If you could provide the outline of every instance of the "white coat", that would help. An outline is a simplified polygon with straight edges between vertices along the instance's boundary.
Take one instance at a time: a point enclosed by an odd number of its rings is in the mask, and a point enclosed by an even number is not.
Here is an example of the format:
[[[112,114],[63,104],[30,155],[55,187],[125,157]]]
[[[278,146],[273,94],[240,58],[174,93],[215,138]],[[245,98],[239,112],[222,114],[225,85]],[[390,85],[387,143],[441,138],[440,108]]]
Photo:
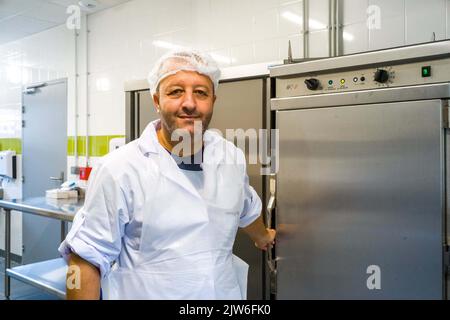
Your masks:
[[[101,162],[94,170],[90,179],[84,206],[77,214],[71,229],[58,251],[66,258],[70,252],[74,252],[100,269],[102,280],[102,290],[104,299],[245,299],[248,265],[231,252],[238,227],[245,227],[258,218],[261,212],[261,201],[253,188],[249,186],[245,166],[245,158],[242,151],[213,131],[207,130],[204,135],[205,144],[203,161],[204,191],[200,194],[181,171],[172,157],[158,142],[155,127],[159,125],[159,119],[149,124],[140,138],[120,148],[103,158]]]

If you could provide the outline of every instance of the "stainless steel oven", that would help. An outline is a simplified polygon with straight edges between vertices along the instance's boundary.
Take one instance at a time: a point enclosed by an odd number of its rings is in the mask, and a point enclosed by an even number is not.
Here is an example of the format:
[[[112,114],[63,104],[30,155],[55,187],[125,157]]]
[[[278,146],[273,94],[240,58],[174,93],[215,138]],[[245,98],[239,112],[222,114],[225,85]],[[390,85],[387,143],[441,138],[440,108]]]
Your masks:
[[[279,233],[270,264],[276,267],[271,273],[271,293],[278,299],[444,299],[448,297],[448,207],[449,131],[448,100],[450,96],[450,41],[430,43],[272,67],[270,71],[272,88],[271,101],[272,126],[279,130],[278,159],[275,178],[276,186],[276,205],[271,220]]]

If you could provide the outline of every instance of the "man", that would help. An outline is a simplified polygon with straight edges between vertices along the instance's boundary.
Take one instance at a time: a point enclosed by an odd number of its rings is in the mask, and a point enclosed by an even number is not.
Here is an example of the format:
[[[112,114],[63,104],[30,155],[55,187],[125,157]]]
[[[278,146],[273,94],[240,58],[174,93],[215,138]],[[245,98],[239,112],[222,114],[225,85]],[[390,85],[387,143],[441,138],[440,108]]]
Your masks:
[[[69,261],[68,283],[77,275],[79,286],[67,285],[68,299],[98,299],[101,291],[105,299],[245,299],[248,264],[231,254],[238,226],[243,228],[259,249],[266,250],[274,242],[275,231],[264,227],[261,217],[261,200],[249,184],[242,151],[216,133],[207,129],[212,116],[220,72],[215,63],[209,56],[193,51],[171,52],[161,58],[150,74],[149,81],[155,107],[161,118],[149,124],[140,138],[104,157],[91,176],[84,207],[77,213],[73,226],[59,250]]]

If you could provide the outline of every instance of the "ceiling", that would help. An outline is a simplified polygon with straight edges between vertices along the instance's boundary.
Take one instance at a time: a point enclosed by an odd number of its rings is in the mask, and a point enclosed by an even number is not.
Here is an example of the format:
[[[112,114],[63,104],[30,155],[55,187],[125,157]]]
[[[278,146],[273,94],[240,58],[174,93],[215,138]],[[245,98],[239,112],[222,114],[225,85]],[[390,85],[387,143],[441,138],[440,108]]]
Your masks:
[[[0,0],[0,45],[12,41],[31,35],[56,26],[65,23],[70,14],[66,13],[68,6],[73,5],[78,5],[79,0]],[[130,0],[96,0],[97,6],[92,9],[87,9],[80,7],[82,11],[88,14],[97,12],[126,2]],[[92,0],[87,1],[92,3]]]

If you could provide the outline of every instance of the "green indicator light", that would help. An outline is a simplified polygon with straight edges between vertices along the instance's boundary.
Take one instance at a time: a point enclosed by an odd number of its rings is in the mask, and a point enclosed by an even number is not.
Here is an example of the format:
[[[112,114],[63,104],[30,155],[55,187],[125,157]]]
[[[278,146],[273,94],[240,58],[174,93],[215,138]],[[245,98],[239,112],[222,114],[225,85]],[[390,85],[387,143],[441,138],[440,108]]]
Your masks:
[[[422,77],[430,77],[431,75],[431,66],[423,66],[422,69]]]
[[[334,84],[333,83],[333,80],[329,80],[328,83],[330,85]]]

